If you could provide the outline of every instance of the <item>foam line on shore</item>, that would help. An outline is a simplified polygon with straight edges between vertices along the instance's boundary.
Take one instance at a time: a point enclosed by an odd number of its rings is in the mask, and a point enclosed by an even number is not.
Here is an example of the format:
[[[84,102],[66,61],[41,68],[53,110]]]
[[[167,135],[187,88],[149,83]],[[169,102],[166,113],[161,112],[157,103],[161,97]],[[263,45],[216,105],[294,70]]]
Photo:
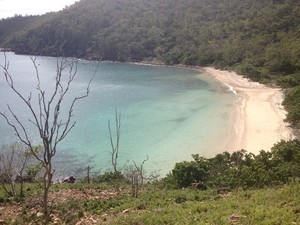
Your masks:
[[[226,83],[224,83],[229,89],[229,91],[233,93],[237,96],[238,95],[236,89],[235,91],[234,87]]]
[[[229,143],[229,149],[236,150],[244,149],[257,155],[261,149],[269,151],[274,144],[281,140],[289,140],[295,138],[288,123],[283,122],[286,116],[286,112],[281,105],[283,98],[282,90],[278,88],[272,88],[256,82],[253,82],[233,72],[220,70],[210,67],[205,67],[200,69],[213,77],[218,81],[227,86],[238,98],[236,105],[236,111],[234,117],[234,122],[233,127],[234,133],[232,137],[228,137]]]

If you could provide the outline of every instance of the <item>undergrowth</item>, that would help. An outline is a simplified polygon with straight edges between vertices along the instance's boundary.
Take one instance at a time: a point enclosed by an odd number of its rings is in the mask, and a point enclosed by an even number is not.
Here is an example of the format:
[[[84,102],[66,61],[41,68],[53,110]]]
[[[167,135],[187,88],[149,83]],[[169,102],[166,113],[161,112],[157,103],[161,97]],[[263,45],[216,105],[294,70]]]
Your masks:
[[[79,222],[82,224],[136,224],[204,224],[235,224],[252,225],[257,224],[266,225],[289,224],[300,224],[300,183],[294,183],[289,185],[274,188],[270,188],[251,190],[236,190],[223,195],[217,194],[216,190],[210,189],[206,191],[187,189],[168,190],[158,188],[152,184],[148,184],[144,185],[138,198],[132,197],[130,191],[130,187],[126,185],[122,186],[122,190],[115,190],[109,185],[89,184],[55,185],[52,188],[53,199],[50,206],[51,216],[47,221],[37,213],[40,209],[29,202],[37,198],[31,195],[25,198],[23,202],[14,202],[14,200],[0,203],[0,208],[10,207],[14,205],[21,207],[20,213],[13,215],[7,216],[4,211],[0,211],[0,218],[4,224],[75,224]],[[37,193],[36,188],[30,187]]]

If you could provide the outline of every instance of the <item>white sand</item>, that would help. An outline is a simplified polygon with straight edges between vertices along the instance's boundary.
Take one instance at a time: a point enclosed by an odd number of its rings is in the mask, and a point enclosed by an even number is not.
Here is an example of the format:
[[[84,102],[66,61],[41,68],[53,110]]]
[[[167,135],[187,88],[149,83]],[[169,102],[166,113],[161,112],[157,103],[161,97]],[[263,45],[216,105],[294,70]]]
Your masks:
[[[283,95],[281,89],[268,87],[259,83],[250,81],[247,79],[233,72],[218,70],[210,67],[200,68],[212,76],[217,80],[229,87],[237,96],[237,105],[235,117],[234,132],[233,137],[228,139],[228,149],[234,151],[244,149],[257,155],[261,149],[269,151],[273,145],[279,141],[293,139],[292,130],[284,120],[286,113],[282,105]]]

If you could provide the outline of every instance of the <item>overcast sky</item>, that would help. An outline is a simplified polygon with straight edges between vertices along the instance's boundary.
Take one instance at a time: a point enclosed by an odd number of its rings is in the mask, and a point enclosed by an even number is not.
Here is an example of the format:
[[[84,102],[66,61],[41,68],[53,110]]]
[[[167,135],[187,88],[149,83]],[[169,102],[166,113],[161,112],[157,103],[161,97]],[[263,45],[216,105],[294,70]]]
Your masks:
[[[79,0],[0,0],[0,19],[14,16],[15,14],[28,15],[39,15],[48,12],[58,11],[62,9],[67,5],[71,5],[77,1]]]

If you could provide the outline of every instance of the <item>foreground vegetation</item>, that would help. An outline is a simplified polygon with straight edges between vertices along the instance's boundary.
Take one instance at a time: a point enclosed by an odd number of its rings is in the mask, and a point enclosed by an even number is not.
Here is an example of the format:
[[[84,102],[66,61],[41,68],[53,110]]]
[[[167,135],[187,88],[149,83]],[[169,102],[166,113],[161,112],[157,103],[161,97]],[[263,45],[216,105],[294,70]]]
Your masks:
[[[45,215],[42,212],[42,199],[43,185],[37,181],[33,183],[13,184],[1,179],[0,198],[0,222],[4,224],[26,224],[30,223],[39,224],[158,224],[287,224],[298,224],[300,220],[300,143],[297,139],[293,141],[281,141],[274,146],[270,152],[262,151],[256,156],[243,150],[232,153],[225,152],[208,159],[194,155],[194,161],[177,163],[171,173],[161,180],[153,179],[149,182],[145,183],[147,179],[141,170],[126,170],[123,174],[118,171],[106,173],[93,178],[87,177],[75,184],[55,184],[51,186],[49,194],[49,213]],[[12,195],[10,189],[14,187],[14,193],[18,193],[20,188],[24,189],[21,195]],[[29,167],[32,172],[32,163]],[[195,187],[194,184],[202,184]],[[9,177],[13,177],[12,172]]]
[[[262,187],[287,184],[292,181],[297,181],[300,177],[300,141],[295,140],[293,141],[282,141],[276,144],[272,148],[272,150],[267,152],[262,149],[258,155],[255,155],[244,150],[231,153],[225,152],[221,154],[217,154],[215,157],[207,159],[198,155],[193,155],[194,161],[188,162],[182,162],[176,163],[175,167],[172,172],[163,179],[168,186],[175,188],[189,187],[193,181],[197,181],[203,183],[209,187],[214,188],[225,187],[233,189],[237,189],[241,188],[245,189],[254,188],[262,188]]]
[[[275,224],[299,224],[300,220],[300,183],[294,183],[274,188],[266,188],[254,190],[235,190],[224,194],[219,194],[213,189],[203,191],[188,189],[167,190],[163,188],[158,184],[148,184],[144,185],[138,198],[132,197],[130,191],[130,187],[124,183],[118,185],[118,188],[112,184],[111,185],[78,183],[66,185],[62,184],[52,185],[50,193],[51,204],[50,207],[50,217],[46,220],[40,212],[40,203],[35,193],[42,193],[38,186],[27,186],[27,194],[31,193],[24,201],[18,202],[5,200],[1,191],[0,220],[2,224],[97,224],[219,224],[245,224],[243,225],[264,224],[268,225]]]

